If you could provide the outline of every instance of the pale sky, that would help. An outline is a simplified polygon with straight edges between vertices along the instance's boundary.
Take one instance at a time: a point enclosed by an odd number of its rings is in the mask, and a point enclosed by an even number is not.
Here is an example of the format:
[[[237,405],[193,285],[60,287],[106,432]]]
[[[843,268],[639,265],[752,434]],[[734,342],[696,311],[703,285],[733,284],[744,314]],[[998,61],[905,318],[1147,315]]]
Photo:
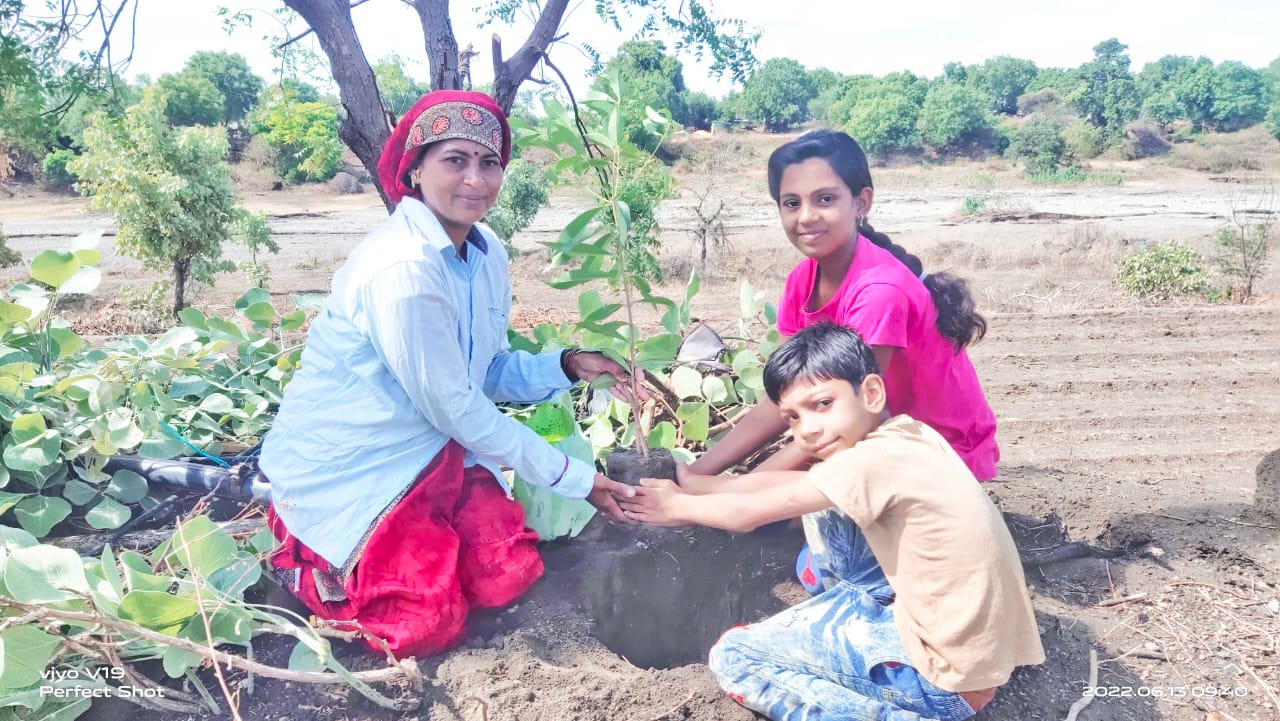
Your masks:
[[[1216,62],[1236,59],[1254,67],[1266,66],[1280,55],[1280,3],[1273,0],[1166,0],[1154,3],[1113,0],[980,0],[973,2],[926,0],[881,3],[813,0],[719,0],[718,13],[742,19],[762,33],[757,52],[758,58],[790,57],[810,68],[822,66],[845,74],[866,73],[878,75],[905,69],[929,77],[939,76],[946,62],[976,63],[1000,54],[1029,59],[1042,67],[1075,67],[1091,58],[1093,45],[1113,36],[1128,45],[1134,71],[1165,54],[1204,55]],[[261,12],[254,28],[227,36],[216,13],[218,7],[273,10],[284,5],[276,0],[138,0],[136,47],[130,74],[146,73],[153,77],[180,69],[192,51],[221,50],[243,53],[258,74],[271,83],[278,71],[261,36],[277,26],[268,12]],[[373,63],[394,51],[413,62],[405,70],[420,81],[428,76],[421,26],[415,13],[399,0],[370,0],[352,11],[367,56]],[[522,44],[528,26],[479,28],[473,0],[453,0],[453,26],[461,47],[472,41],[482,53],[472,64],[476,84],[492,79],[489,38],[496,29],[502,36],[508,55]],[[569,42],[587,40],[607,58],[630,33],[614,33],[595,18],[591,0],[573,0],[564,28]],[[573,47],[562,43],[551,50],[551,59],[567,74],[577,93],[586,86],[586,59]],[[708,77],[704,66],[684,55],[684,77],[689,88],[721,96],[732,86]]]

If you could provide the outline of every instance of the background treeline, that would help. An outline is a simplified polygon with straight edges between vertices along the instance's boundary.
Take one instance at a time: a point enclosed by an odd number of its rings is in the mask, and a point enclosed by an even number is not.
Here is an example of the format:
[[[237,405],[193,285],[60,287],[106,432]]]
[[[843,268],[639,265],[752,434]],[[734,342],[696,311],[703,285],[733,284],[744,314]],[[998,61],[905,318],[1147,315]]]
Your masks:
[[[658,41],[628,41],[602,66],[597,85],[616,67],[626,87],[628,125],[639,143],[651,142],[641,131],[645,106],[663,109],[682,127],[701,129],[720,127],[787,131],[811,122],[848,131],[872,154],[882,159],[895,155],[942,158],[998,153],[1025,164],[1028,176],[1061,173],[1108,150],[1132,158],[1163,152],[1171,142],[1205,133],[1237,131],[1261,123],[1280,139],[1280,58],[1263,68],[1187,56],[1166,56],[1133,72],[1126,46],[1114,37],[1093,47],[1094,58],[1076,68],[1041,68],[1029,60],[999,55],[976,65],[949,64],[933,79],[905,71],[880,76],[848,75],[824,68],[807,68],[791,58],[773,58],[759,65],[739,89],[720,99],[686,88],[682,63]],[[231,160],[238,160],[248,145],[255,160],[271,166],[284,181],[329,181],[341,167],[343,147],[338,132],[341,109],[337,99],[298,79],[269,83],[252,72],[242,55],[223,52],[198,52],[178,72],[104,88],[78,84],[71,68],[63,78],[7,77],[0,117],[0,139],[9,177],[68,188],[77,180],[67,164],[85,151],[84,131],[98,112],[110,120],[150,95],[162,98],[166,120],[173,126],[226,126]],[[388,112],[396,118],[430,87],[407,74],[405,61],[393,55],[373,67]],[[536,124],[539,110],[533,91],[527,91],[515,113]]]

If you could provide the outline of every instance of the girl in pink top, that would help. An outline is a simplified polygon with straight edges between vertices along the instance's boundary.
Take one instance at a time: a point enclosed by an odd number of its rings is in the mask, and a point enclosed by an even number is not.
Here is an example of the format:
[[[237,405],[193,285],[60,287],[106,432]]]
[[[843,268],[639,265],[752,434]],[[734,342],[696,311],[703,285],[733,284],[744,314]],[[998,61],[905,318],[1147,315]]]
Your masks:
[[[924,274],[921,262],[866,222],[875,197],[867,160],[860,146],[846,133],[819,129],[775,149],[768,162],[769,188],[789,240],[806,258],[789,274],[778,310],[778,329],[784,339],[819,321],[833,321],[855,329],[872,348],[884,379],[891,414],[907,414],[938,430],[980,481],[995,478],[999,451],[995,439],[996,423],[965,348],[985,335],[986,321],[977,312],[965,281],[948,273]],[[726,436],[688,468],[694,473],[715,475],[781,434],[788,426],[772,403],[763,398]],[[793,443],[762,464],[758,470],[805,468],[811,460]]]

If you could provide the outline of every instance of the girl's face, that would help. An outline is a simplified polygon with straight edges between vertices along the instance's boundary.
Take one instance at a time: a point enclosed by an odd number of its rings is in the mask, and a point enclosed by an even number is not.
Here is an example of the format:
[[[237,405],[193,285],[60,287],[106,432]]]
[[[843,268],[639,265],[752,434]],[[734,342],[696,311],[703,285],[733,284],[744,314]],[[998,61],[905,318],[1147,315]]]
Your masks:
[[[873,189],[869,187],[855,195],[825,159],[811,158],[787,167],[782,173],[779,189],[779,213],[784,230],[792,244],[805,256],[819,260],[844,249],[855,240],[857,219],[869,213],[873,197]]]
[[[453,238],[464,237],[474,224],[483,218],[496,201],[503,179],[503,169],[498,154],[478,143],[467,139],[449,139],[428,145],[418,166],[411,174],[422,194],[423,201],[434,213]]]

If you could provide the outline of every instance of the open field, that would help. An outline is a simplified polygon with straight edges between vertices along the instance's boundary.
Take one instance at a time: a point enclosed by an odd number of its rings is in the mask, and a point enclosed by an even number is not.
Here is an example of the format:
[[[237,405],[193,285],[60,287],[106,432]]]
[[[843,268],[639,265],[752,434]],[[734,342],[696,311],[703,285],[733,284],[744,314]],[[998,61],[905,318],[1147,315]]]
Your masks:
[[[1251,514],[1257,465],[1280,441],[1280,248],[1249,306],[1183,301],[1150,308],[1119,294],[1111,282],[1116,258],[1152,243],[1175,239],[1211,255],[1211,237],[1236,198],[1258,198],[1280,174],[1280,146],[1273,143],[1261,171],[1216,175],[1171,166],[1164,161],[1094,162],[1094,170],[1122,173],[1121,185],[1028,186],[1003,160],[873,169],[878,194],[871,222],[925,260],[926,270],[950,269],[967,278],[991,329],[971,353],[1000,425],[1001,475],[986,487],[1009,517],[1025,553],[1066,541],[1088,541],[1096,551],[1084,557],[1027,566],[1050,659],[1045,668],[1023,675],[978,719],[1061,719],[1086,683],[1090,646],[1103,658],[1098,685],[1119,689],[1085,708],[1080,720],[1142,719],[1264,721],[1280,714],[1280,520]],[[469,646],[428,665],[430,692],[419,718],[448,719],[487,719],[748,719],[749,715],[721,697],[702,665],[642,670],[601,644],[592,609],[570,590],[580,568],[592,569],[590,539],[548,549],[549,578],[512,612],[481,616]],[[735,335],[741,278],[774,300],[798,255],[783,237],[764,183],[764,157],[783,136],[732,136],[688,141],[729,155],[731,172],[710,174],[681,161],[675,169],[682,193],[662,206],[662,265],[676,289],[697,261],[691,238],[698,191],[723,200],[730,247],[709,253],[703,290],[693,303],[694,315]],[[336,197],[319,188],[245,192],[246,205],[268,212],[282,253],[269,259],[273,295],[322,290],[351,247],[385,215],[375,193]],[[574,296],[542,284],[551,274],[536,243],[551,240],[577,211],[571,196],[558,197],[516,241],[527,252],[512,262],[517,328],[574,314]],[[85,213],[81,199],[20,194],[0,201],[0,216],[11,247],[28,256],[60,239],[111,220]],[[243,718],[341,719],[394,718],[342,694],[260,683],[257,695],[242,699]],[[116,297],[122,286],[143,287],[155,279],[135,262],[107,253],[102,263],[104,289],[76,313],[83,333],[132,331]],[[206,310],[226,312],[246,281],[234,274],[194,298]],[[781,603],[798,590],[761,550],[761,579]],[[962,216],[966,197],[980,199],[983,211]]]

